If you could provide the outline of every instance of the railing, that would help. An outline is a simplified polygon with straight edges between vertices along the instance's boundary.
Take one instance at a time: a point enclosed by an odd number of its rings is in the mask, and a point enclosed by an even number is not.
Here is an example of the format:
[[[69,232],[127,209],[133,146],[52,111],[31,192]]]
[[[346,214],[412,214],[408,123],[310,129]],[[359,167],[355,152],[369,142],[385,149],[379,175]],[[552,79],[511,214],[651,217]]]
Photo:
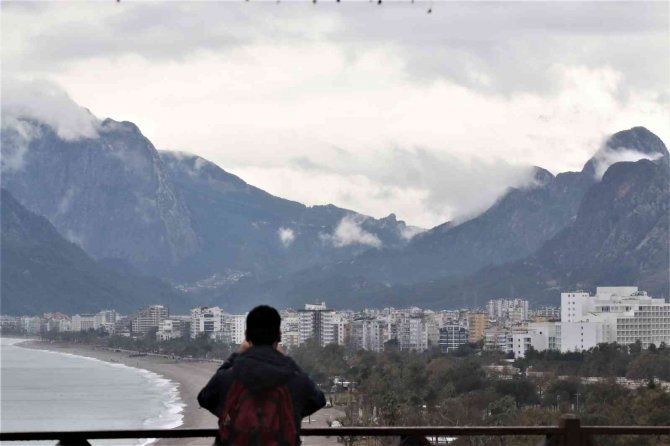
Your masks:
[[[628,435],[645,435],[670,436],[670,426],[582,426],[579,418],[573,415],[564,415],[559,426],[479,426],[445,427],[424,426],[420,427],[347,427],[325,428],[303,428],[300,436],[345,437],[380,437],[384,436],[403,437],[426,437],[505,436],[544,436],[544,444],[554,446],[596,446],[593,436]],[[82,431],[58,432],[0,432],[0,441],[27,441],[50,440],[58,441],[60,446],[90,446],[88,440],[95,439],[183,438],[209,437],[214,438],[218,433],[218,429],[156,429],[150,430]]]

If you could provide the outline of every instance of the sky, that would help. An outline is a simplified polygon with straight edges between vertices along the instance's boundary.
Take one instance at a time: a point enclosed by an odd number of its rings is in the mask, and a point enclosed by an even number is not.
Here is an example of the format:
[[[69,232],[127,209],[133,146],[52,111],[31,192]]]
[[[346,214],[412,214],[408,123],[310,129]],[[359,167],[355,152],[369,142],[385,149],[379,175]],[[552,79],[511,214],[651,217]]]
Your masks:
[[[101,118],[134,121],[159,150],[178,150],[198,154],[270,193],[310,205],[331,203],[379,218],[394,212],[400,220],[426,228],[451,220],[461,221],[483,211],[510,187],[532,187],[531,165],[541,166],[554,173],[580,169],[612,133],[641,124],[670,142],[670,31],[668,2],[382,2],[258,2],[193,2],[2,3],[2,111],[9,107],[30,112],[61,129],[65,138],[90,137],[91,127],[80,106]]]

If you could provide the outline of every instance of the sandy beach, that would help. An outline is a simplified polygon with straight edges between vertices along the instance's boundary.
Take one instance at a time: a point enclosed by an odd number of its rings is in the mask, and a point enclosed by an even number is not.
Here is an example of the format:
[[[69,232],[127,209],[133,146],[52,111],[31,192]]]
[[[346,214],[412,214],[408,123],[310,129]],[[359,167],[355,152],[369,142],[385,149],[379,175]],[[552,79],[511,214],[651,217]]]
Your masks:
[[[154,356],[146,356],[132,357],[126,352],[118,352],[111,350],[95,348],[91,346],[44,342],[31,340],[21,344],[22,347],[41,349],[61,352],[90,357],[109,362],[118,363],[151,371],[161,375],[173,381],[177,384],[184,407],[183,412],[183,423],[179,428],[217,428],[217,418],[204,409],[200,408],[197,402],[197,394],[207,382],[221,363],[216,362],[194,361],[182,361]],[[342,414],[337,408],[327,408],[319,411],[311,417],[310,427],[326,427],[328,421],[336,418]],[[191,439],[161,440],[157,444],[164,445],[211,445],[213,440],[204,438]],[[302,440],[304,445],[332,445],[337,444],[335,437],[327,438],[317,438],[307,437]],[[307,426],[307,419],[302,424]]]

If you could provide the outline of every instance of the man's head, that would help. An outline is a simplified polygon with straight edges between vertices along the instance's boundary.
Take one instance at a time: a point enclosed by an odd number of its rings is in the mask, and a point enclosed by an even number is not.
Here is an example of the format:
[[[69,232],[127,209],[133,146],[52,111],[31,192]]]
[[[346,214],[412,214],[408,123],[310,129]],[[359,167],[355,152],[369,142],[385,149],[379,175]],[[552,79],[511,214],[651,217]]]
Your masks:
[[[281,318],[278,312],[275,308],[265,305],[260,305],[251,310],[246,319],[246,340],[255,345],[272,345],[276,342],[280,341],[280,332]]]

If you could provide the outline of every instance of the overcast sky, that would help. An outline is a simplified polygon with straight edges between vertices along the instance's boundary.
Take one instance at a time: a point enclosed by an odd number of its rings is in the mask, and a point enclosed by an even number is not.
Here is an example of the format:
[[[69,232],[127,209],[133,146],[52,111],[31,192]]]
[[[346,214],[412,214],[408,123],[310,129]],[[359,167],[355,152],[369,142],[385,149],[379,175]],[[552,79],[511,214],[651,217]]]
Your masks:
[[[2,3],[2,52],[3,102],[31,103],[54,122],[68,118],[59,108],[38,105],[49,91],[52,105],[66,94],[98,117],[134,121],[159,149],[197,153],[273,194],[310,204],[332,203],[380,218],[393,212],[409,223],[426,227],[473,215],[488,206],[508,187],[528,184],[527,166],[540,165],[552,171],[577,170],[598,149],[607,134],[641,124],[670,142],[670,43],[668,2],[647,3],[563,2],[537,3],[375,2],[261,3],[252,1],[247,3],[113,3]]]

